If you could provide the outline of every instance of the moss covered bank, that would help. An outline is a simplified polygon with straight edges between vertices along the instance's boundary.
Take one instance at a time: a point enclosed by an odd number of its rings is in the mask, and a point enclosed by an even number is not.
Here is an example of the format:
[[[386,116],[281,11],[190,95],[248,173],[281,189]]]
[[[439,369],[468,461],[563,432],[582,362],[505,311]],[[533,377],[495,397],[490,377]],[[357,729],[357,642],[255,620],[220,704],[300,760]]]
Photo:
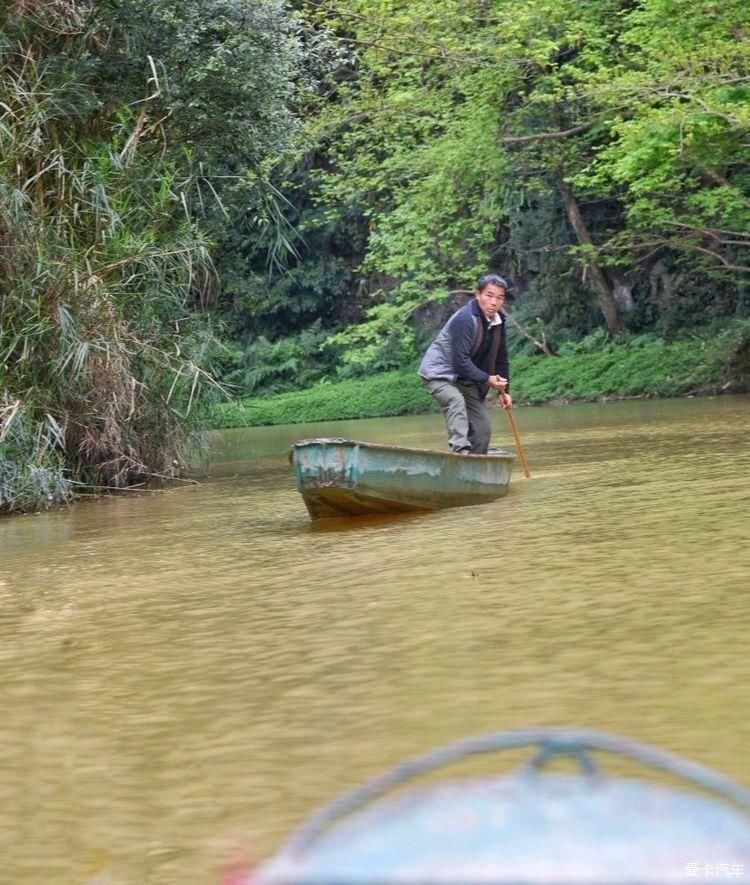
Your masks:
[[[579,342],[567,344],[553,358],[542,354],[516,355],[512,362],[512,390],[516,404],[540,404],[553,401],[590,401],[634,397],[665,397],[740,392],[747,390],[750,379],[750,320],[741,320],[702,336],[690,335],[671,341],[644,335],[613,339],[602,332],[595,333]],[[222,404],[214,412],[212,422],[215,427],[253,426],[414,414],[435,409],[434,403],[423,387],[414,370],[410,369],[364,378],[325,382],[308,389]]]

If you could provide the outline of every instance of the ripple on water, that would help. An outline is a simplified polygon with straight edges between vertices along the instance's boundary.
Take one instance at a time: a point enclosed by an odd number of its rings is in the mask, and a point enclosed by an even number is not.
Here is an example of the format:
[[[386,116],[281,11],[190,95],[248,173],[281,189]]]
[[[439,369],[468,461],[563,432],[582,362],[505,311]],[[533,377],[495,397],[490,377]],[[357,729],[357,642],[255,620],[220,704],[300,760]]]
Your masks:
[[[214,882],[218,866],[232,854],[266,856],[309,810],[379,769],[448,740],[488,730],[536,724],[584,725],[618,732],[688,755],[750,784],[747,647],[750,625],[748,530],[750,399],[736,398],[519,410],[518,417],[534,478],[526,482],[518,470],[507,498],[489,505],[330,526],[312,525],[294,488],[284,453],[295,436],[331,435],[331,428],[270,428],[230,434],[214,477],[196,486],[91,503],[63,512],[8,520],[0,525],[0,676],[2,752],[13,798],[0,811],[6,862],[15,883],[82,883],[100,873],[114,882]],[[440,418],[432,416],[336,425],[336,434],[402,444],[443,447]],[[499,443],[509,444],[502,415],[493,415]]]

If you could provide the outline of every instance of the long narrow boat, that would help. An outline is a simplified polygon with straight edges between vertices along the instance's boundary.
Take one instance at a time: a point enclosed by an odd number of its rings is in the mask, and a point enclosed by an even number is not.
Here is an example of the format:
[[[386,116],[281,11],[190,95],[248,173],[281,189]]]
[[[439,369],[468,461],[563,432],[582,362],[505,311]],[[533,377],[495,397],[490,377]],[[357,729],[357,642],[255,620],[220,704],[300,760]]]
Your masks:
[[[433,510],[486,503],[504,496],[507,492],[515,454],[497,449],[488,455],[467,455],[397,446],[383,445],[337,438],[300,439],[291,446],[290,459],[294,469],[297,489],[301,493],[312,520],[323,517]]]

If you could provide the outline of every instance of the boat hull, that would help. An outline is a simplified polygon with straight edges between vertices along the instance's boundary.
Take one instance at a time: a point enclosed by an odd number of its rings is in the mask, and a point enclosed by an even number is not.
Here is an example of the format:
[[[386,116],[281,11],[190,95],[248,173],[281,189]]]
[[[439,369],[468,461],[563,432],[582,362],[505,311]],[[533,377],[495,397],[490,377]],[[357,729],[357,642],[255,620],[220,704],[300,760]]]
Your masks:
[[[301,494],[312,519],[331,517],[433,510],[486,503],[502,497],[507,493],[515,455],[503,451],[486,455],[466,455],[332,438],[299,440],[292,447],[290,458],[294,469],[297,488]]]

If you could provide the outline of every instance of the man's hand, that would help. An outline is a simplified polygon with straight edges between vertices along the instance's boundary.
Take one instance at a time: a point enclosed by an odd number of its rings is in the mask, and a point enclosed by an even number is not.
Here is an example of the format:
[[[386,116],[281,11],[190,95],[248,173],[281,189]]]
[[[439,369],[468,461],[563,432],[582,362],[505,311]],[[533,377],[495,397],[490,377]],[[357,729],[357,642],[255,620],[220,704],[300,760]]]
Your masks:
[[[513,403],[510,394],[505,391],[508,380],[499,375],[490,375],[488,381],[488,385],[499,391],[499,402],[503,409],[507,410],[512,408]]]

